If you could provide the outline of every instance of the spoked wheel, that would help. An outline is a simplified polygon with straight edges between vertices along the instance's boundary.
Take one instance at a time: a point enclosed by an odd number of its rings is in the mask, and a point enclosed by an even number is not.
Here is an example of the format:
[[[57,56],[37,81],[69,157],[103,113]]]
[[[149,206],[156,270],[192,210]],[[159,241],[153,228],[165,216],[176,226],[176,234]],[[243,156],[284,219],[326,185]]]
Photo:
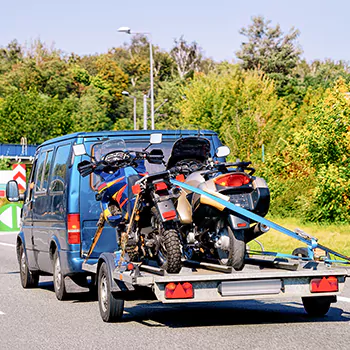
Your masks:
[[[245,265],[245,261],[246,245],[244,239],[244,230],[232,230],[231,227],[227,226],[227,234],[226,238],[225,235],[219,238],[227,241],[227,249],[217,248],[219,259],[220,264],[223,265],[232,266],[237,272],[243,269]]]
[[[23,288],[34,288],[38,286],[39,278],[39,274],[30,271],[28,265],[26,255],[22,243],[19,249],[19,256],[20,274],[21,284]]]
[[[98,299],[100,314],[104,322],[116,322],[122,319],[124,308],[124,299],[118,299],[114,296],[117,294],[111,292],[110,280],[108,275],[108,271],[106,263],[102,263],[101,267],[98,274]]]
[[[179,236],[176,230],[170,229],[172,230],[165,230],[161,235],[160,240],[161,240],[159,249],[158,254],[158,259],[161,266],[164,269],[169,273],[179,273],[182,267],[181,262],[181,249]]]

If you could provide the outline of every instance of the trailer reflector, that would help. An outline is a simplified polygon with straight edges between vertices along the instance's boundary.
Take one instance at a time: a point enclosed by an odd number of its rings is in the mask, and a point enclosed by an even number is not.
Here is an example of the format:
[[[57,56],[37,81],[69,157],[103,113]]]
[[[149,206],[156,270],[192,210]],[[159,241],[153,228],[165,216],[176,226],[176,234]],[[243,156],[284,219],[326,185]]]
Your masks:
[[[311,280],[310,283],[310,290],[312,293],[331,292],[336,292],[339,290],[338,283],[338,279],[333,276],[329,276],[331,277],[316,278]]]
[[[184,299],[193,298],[194,296],[194,292],[192,284],[188,282],[180,283],[176,284],[172,282],[168,283],[165,287],[165,298],[168,299]]]

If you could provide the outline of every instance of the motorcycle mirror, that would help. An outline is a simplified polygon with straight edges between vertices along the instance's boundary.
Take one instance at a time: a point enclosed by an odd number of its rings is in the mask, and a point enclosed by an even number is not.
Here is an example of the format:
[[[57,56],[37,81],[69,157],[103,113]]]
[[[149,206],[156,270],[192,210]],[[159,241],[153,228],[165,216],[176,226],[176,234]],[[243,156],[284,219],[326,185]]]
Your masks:
[[[161,164],[163,163],[164,155],[162,150],[160,149],[153,149],[150,153],[148,157],[148,162],[152,164]]]
[[[217,148],[216,153],[215,152],[216,157],[225,157],[229,155],[230,154],[230,150],[229,147],[225,146],[221,146]]]
[[[150,135],[150,144],[160,144],[162,141],[162,134],[160,133],[155,133]]]
[[[73,151],[75,156],[79,156],[87,154],[86,149],[84,144],[77,144],[73,145]]]

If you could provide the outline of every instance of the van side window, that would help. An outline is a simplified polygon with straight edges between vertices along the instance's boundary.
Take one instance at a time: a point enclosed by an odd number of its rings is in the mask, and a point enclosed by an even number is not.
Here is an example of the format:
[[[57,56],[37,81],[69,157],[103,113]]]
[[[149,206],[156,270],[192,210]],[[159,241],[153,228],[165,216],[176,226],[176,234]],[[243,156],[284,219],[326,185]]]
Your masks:
[[[35,178],[35,192],[46,192],[48,185],[48,180],[49,176],[52,157],[53,153],[51,149],[50,151],[42,152],[39,157],[37,165],[37,172]]]
[[[66,179],[67,164],[71,146],[69,144],[58,147],[57,149],[54,161],[53,163],[50,188],[50,192],[63,192],[65,187]]]

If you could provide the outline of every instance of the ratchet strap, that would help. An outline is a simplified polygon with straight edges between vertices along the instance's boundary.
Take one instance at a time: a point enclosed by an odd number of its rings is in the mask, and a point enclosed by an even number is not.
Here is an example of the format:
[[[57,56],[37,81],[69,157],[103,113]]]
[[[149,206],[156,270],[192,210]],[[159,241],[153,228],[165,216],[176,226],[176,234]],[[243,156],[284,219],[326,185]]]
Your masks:
[[[280,232],[298,240],[304,243],[308,246],[309,257],[313,259],[313,249],[319,248],[331,254],[347,261],[338,261],[330,260],[330,262],[338,262],[347,264],[350,263],[350,257],[344,255],[322,245],[318,243],[316,238],[308,235],[302,231],[294,232],[279,225],[252,212],[216,196],[204,191],[200,189],[174,179],[170,179],[170,181],[173,185],[178,186],[184,189],[209,198],[223,205],[230,210],[254,221],[263,224]]]

